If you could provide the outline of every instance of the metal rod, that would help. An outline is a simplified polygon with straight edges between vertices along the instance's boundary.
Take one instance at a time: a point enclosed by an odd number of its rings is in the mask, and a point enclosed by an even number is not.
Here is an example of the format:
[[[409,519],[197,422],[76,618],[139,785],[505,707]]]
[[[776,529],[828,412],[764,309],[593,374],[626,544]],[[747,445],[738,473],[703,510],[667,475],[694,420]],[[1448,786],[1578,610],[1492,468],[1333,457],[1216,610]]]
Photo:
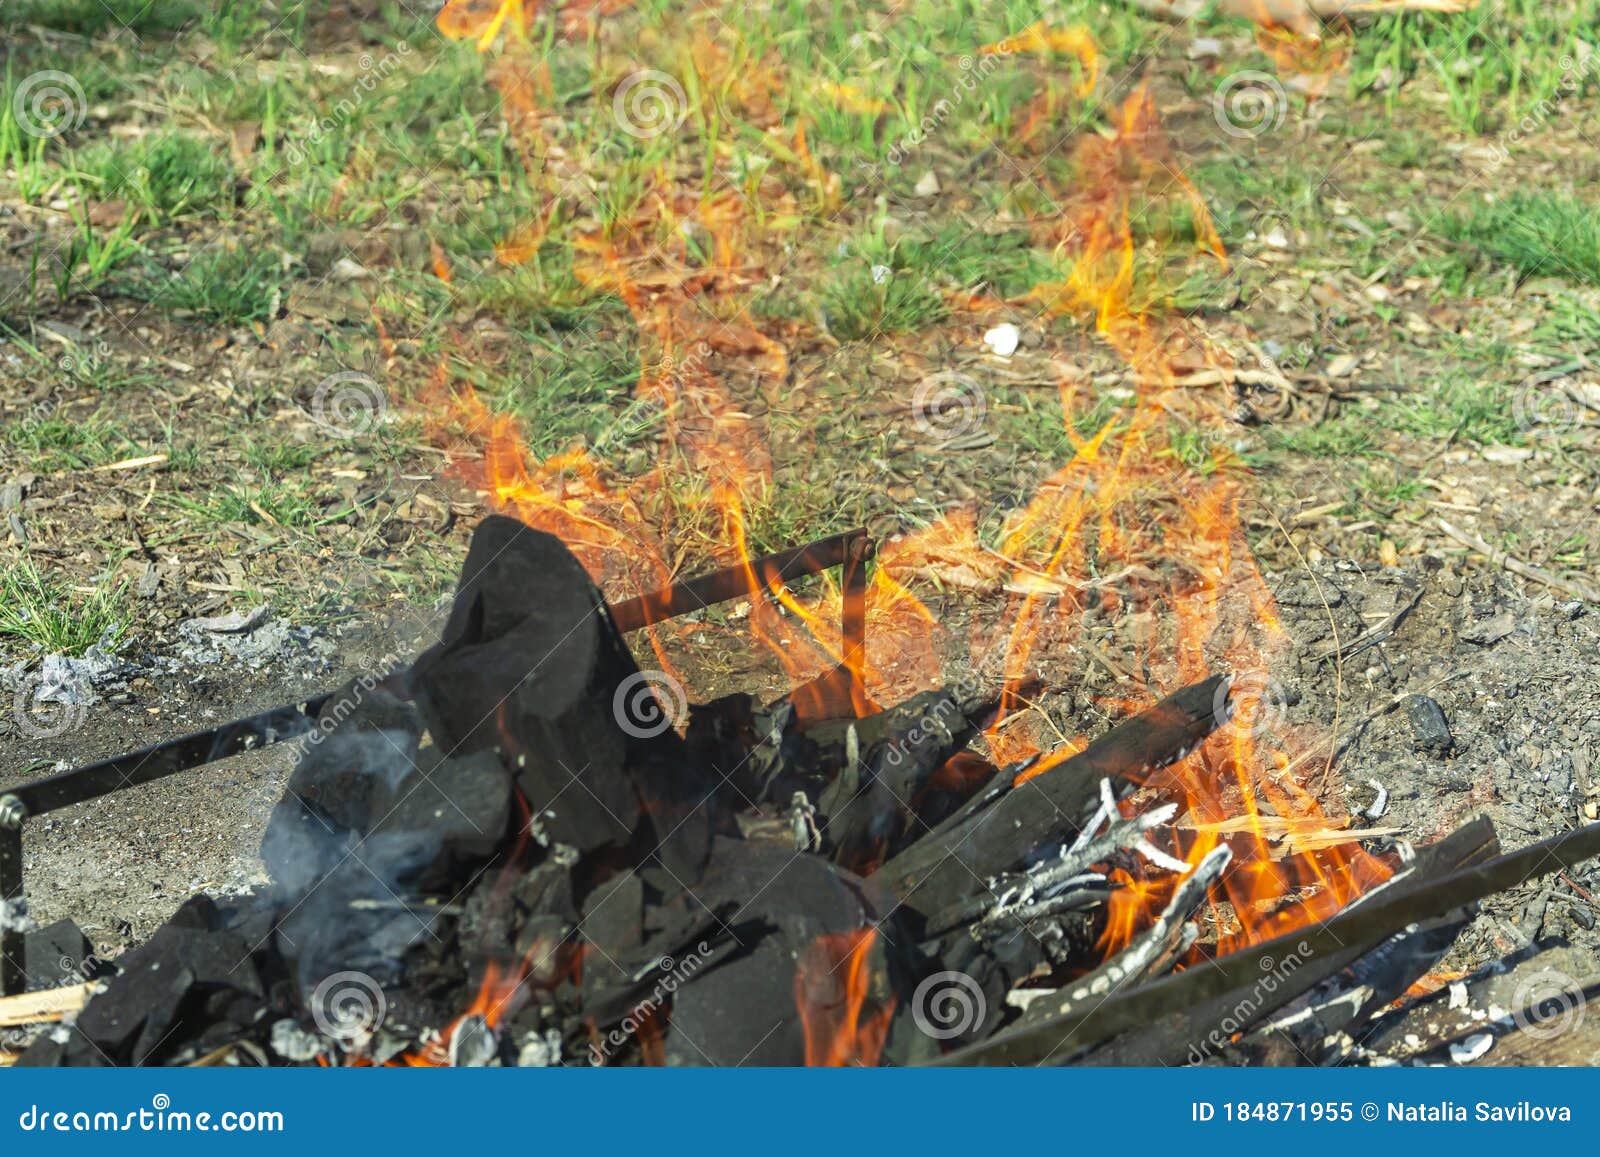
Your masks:
[[[22,807],[26,816],[35,816],[94,799],[129,786],[137,785],[309,732],[331,693],[324,693],[297,704],[280,706],[209,730],[179,737],[141,750],[35,780],[9,789],[9,793]]]
[[[838,567],[848,568],[849,559],[868,541],[865,530],[857,528],[726,568],[612,605],[610,610],[618,628],[626,632],[706,608],[715,604],[759,593],[760,588],[752,589],[751,577],[754,573],[757,583],[784,581]]]
[[[17,995],[26,988],[25,961],[25,936],[21,928],[20,913],[6,911],[0,923],[0,995]],[[7,903],[20,901],[23,894],[22,835],[20,815],[15,824],[6,824],[0,816],[0,900]]]

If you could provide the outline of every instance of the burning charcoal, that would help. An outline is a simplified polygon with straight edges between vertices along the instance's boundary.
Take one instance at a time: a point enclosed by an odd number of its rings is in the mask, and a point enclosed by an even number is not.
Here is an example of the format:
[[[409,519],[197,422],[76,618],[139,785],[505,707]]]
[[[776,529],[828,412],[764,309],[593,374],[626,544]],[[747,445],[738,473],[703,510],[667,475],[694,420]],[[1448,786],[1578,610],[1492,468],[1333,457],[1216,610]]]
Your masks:
[[[298,1064],[304,1064],[314,1061],[326,1048],[325,1043],[316,1035],[305,1030],[292,1019],[285,1018],[273,1023],[270,1033],[270,1046],[273,1052],[287,1061]]]
[[[665,1051],[668,1064],[796,1065],[806,1060],[806,1039],[795,997],[796,963],[823,935],[856,934],[877,924],[876,912],[859,879],[824,861],[769,844],[717,839],[707,872],[692,897],[678,897],[675,905],[733,906],[727,922],[739,950],[704,964],[699,944],[680,954],[662,981],[687,975],[670,995],[671,1011]],[[899,928],[886,929],[877,953],[893,955],[907,939]],[[899,984],[907,973],[892,962],[886,973],[890,984]],[[910,993],[898,993],[904,1004]]]
[[[626,985],[628,976],[621,962],[632,958],[642,943],[644,892],[642,881],[630,872],[597,885],[586,901],[581,928],[585,942],[595,946],[596,951],[585,956],[583,978],[585,993],[592,993],[605,988]]]
[[[1413,733],[1413,743],[1418,750],[1440,754],[1446,754],[1454,748],[1454,739],[1443,711],[1435,700],[1425,695],[1413,694],[1403,699],[1403,708]]]
[[[486,1067],[494,1060],[498,1050],[498,1042],[495,1033],[482,1015],[473,1014],[466,1017],[458,1024],[451,1036],[448,1053],[450,1067],[467,1068]]]
[[[393,835],[410,841],[417,849],[406,870],[396,877],[416,892],[454,895],[476,867],[502,847],[511,817],[512,784],[508,773],[498,759],[488,752],[464,757],[427,762],[395,787],[385,799],[387,810],[371,831],[374,835]]]
[[[513,766],[522,793],[550,838],[584,853],[631,844],[649,806],[657,838],[646,842],[688,883],[700,871],[710,831],[708,822],[688,822],[710,794],[710,783],[687,767],[669,714],[635,719],[634,708],[660,702],[648,696],[661,685],[671,694],[674,685],[658,672],[654,681],[637,668],[591,579],[559,539],[504,517],[490,517],[478,527],[464,565],[456,599],[440,643],[419,658],[409,678],[436,743],[451,753],[499,750]]]
[[[556,1029],[549,1029],[542,1032],[535,1031],[527,1034],[518,1052],[517,1067],[552,1067],[561,1064],[562,1058],[561,1036]]]
[[[855,757],[818,801],[818,809],[828,817],[822,830],[836,861],[858,872],[870,871],[892,851],[916,818],[915,809],[931,779],[970,739],[975,730],[959,701],[949,691],[925,692],[874,718],[876,733],[865,747],[847,731],[847,751]]]
[[[396,787],[412,770],[417,761],[424,724],[418,711],[382,685],[370,686],[356,679],[335,693],[320,714],[317,727],[288,783],[286,791],[315,806],[337,826],[366,833],[385,814]]]

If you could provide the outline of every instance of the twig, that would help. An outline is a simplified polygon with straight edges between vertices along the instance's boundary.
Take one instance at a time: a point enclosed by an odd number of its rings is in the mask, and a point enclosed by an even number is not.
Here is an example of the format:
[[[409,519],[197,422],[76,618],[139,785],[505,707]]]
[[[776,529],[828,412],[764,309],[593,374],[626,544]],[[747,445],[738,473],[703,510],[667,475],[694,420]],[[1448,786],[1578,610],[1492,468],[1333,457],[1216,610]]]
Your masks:
[[[1134,940],[1129,946],[1080,980],[1048,997],[1031,1001],[1022,1020],[1043,1020],[1064,1014],[1075,1006],[1092,1001],[1100,1001],[1129,982],[1147,976],[1156,963],[1171,956],[1172,945],[1181,942],[1184,927],[1192,913],[1205,900],[1210,888],[1221,876],[1233,854],[1227,844],[1220,844],[1202,858],[1179,884],[1167,906],[1151,927]]]
[[[1483,555],[1492,563],[1532,581],[1574,595],[1589,602],[1600,604],[1600,590],[1576,579],[1567,579],[1514,557],[1502,550],[1491,546],[1481,538],[1439,517],[1435,523],[1447,536]]]

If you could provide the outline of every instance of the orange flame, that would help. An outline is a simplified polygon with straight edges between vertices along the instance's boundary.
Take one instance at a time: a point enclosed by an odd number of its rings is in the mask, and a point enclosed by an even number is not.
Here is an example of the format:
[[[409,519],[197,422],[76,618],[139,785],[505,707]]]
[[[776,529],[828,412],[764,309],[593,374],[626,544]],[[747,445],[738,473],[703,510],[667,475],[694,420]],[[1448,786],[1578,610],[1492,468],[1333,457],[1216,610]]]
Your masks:
[[[811,943],[798,964],[795,981],[795,1001],[800,1014],[805,1043],[805,1063],[809,1067],[877,1066],[894,1012],[894,998],[876,995],[880,986],[871,962],[877,935],[876,928],[866,927],[843,933],[824,934]]]
[[[1232,360],[1204,330],[1170,309],[1172,272],[1226,268],[1227,256],[1207,209],[1166,139],[1151,95],[1139,88],[1114,112],[1110,134],[1079,137],[1064,216],[1035,224],[1064,273],[1017,304],[1085,317],[1126,366],[1127,389],[1108,394],[1070,365],[1059,371],[1060,420],[1073,452],[1006,521],[993,549],[982,544],[972,512],[960,512],[884,543],[868,589],[868,654],[848,657],[838,633],[838,584],[805,599],[757,568],[754,519],[773,481],[765,412],[788,386],[788,349],[745,306],[785,243],[783,220],[796,214],[792,188],[760,173],[737,187],[709,174],[688,190],[664,169],[643,176],[629,206],[586,204],[578,174],[596,158],[567,155],[546,133],[539,103],[550,91],[527,49],[524,5],[451,2],[439,27],[486,48],[511,29],[492,71],[544,209],[496,246],[500,263],[532,262],[559,220],[571,230],[575,276],[585,287],[623,301],[640,337],[640,369],[634,402],[660,422],[653,467],[636,477],[616,478],[593,447],[535,458],[514,418],[494,412],[441,361],[418,396],[439,443],[469,452],[456,460],[491,505],[560,536],[613,598],[660,586],[678,575],[691,540],[725,563],[743,563],[752,591],[747,628],[799,686],[849,660],[858,676],[850,709],[859,715],[939,682],[937,618],[910,590],[920,576],[933,572],[949,586],[1007,597],[1001,625],[971,638],[975,666],[996,658],[1005,683],[988,753],[999,764],[1051,748],[1026,776],[1047,775],[1083,742],[1040,732],[1022,694],[1043,655],[1069,648],[1099,654],[1079,623],[1086,612],[1129,622],[1133,659],[1098,656],[1120,679],[1118,710],[1130,710],[1213,671],[1267,672],[1287,640],[1242,529],[1248,474],[1231,448],[1236,426],[1220,396],[1184,384],[1198,370],[1226,376]],[[1274,725],[1262,680],[1240,679],[1236,723],[1153,783],[1181,800],[1186,823],[1164,836],[1170,852],[1192,863],[1225,838],[1235,850],[1234,867],[1212,893],[1215,950],[1223,953],[1327,915],[1388,874],[1388,867],[1336,835],[1343,821],[1324,814],[1316,794],[1295,777],[1314,739]],[[802,961],[795,985],[811,1063],[876,1063],[893,1004],[872,998],[872,930],[821,938]],[[697,92],[743,110],[775,140],[792,139],[788,185],[813,189],[826,205],[840,185],[810,150],[804,121],[779,129],[773,96],[784,84],[771,61],[702,37],[691,46]],[[1112,954],[1139,932],[1172,894],[1173,875],[1135,862],[1119,865],[1099,949]],[[1073,96],[1086,97],[1099,80],[1100,52],[1086,30],[1035,25],[980,53],[1075,59]],[[649,639],[664,667],[671,634],[717,627],[652,624]],[[1041,105],[1017,130],[1026,140],[1055,110]],[[699,131],[733,133],[726,117],[705,112]],[[1281,841],[1284,830],[1318,833],[1314,849]],[[843,86],[828,92],[848,109],[869,99]],[[510,970],[486,979],[483,993],[522,979]],[[435,246],[433,269],[448,284],[453,271]],[[952,766],[951,783],[982,780]]]

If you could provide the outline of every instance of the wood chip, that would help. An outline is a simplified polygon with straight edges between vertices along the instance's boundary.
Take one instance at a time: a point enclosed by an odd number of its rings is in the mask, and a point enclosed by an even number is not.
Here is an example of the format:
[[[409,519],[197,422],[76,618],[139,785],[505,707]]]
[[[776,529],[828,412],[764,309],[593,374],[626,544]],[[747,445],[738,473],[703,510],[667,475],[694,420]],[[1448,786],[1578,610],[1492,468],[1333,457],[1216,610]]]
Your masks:
[[[115,462],[94,467],[91,472],[105,472],[139,468],[146,466],[162,464],[168,461],[168,454],[162,453],[147,456],[125,459]]]
[[[0,1028],[59,1022],[67,1013],[79,1011],[86,1004],[93,986],[91,982],[58,989],[25,993],[15,996],[0,998]]]

